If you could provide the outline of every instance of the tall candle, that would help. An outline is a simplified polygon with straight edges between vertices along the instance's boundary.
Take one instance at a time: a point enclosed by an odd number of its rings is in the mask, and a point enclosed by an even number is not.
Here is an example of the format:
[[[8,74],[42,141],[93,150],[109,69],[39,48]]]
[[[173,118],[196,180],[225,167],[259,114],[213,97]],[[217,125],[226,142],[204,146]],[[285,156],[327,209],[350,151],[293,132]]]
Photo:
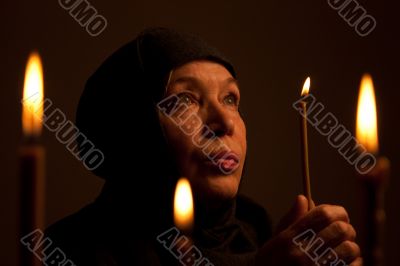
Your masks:
[[[385,220],[384,200],[385,184],[389,178],[390,164],[389,160],[382,156],[378,157],[378,130],[375,94],[372,79],[370,75],[364,75],[361,82],[358,102],[356,128],[356,137],[360,143],[367,151],[375,155],[376,160],[376,164],[372,170],[365,174],[359,175],[359,178],[363,185],[364,189],[364,205],[366,209],[364,211],[364,226],[365,238],[363,242],[364,266],[374,266],[383,265],[383,231]]]
[[[307,122],[307,103],[304,101],[301,102],[302,110],[302,114],[300,130],[301,134],[301,143],[302,157],[303,179],[303,192],[308,200],[308,208],[309,210],[313,208],[314,204],[312,200],[311,191],[311,185],[309,169],[308,143]],[[304,83],[302,91],[301,96],[307,95],[309,93],[310,85],[310,78],[308,77]]]
[[[32,53],[29,57],[25,73],[25,77],[22,102],[22,117],[23,139],[19,154],[20,158],[20,238],[37,229],[43,230],[44,226],[45,190],[45,179],[44,168],[45,156],[43,147],[39,142],[39,138],[42,128],[43,106],[43,73],[41,60],[38,53]],[[20,243],[20,252],[19,257],[20,261],[20,265],[41,265],[39,259],[25,246]]]

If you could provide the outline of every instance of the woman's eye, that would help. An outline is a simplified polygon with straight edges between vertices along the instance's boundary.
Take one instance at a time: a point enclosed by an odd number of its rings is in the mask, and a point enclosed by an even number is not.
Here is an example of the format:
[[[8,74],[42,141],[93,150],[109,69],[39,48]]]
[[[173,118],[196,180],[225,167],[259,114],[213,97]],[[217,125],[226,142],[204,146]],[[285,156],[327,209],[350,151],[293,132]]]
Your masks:
[[[237,97],[235,95],[231,94],[227,96],[224,99],[224,103],[230,105],[236,105],[238,104],[237,99]]]
[[[180,100],[179,100],[181,104],[191,105],[194,101],[191,95],[190,95],[186,93],[180,93],[182,94],[178,94],[178,96]]]

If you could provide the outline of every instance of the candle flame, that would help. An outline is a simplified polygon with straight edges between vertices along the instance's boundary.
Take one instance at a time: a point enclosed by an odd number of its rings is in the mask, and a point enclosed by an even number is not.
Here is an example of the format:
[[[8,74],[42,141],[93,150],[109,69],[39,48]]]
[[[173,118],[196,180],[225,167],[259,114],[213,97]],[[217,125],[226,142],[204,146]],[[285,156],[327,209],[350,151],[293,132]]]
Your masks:
[[[43,73],[41,60],[39,54],[36,52],[32,52],[29,57],[26,68],[22,101],[23,105],[22,118],[22,124],[23,130],[25,135],[30,136],[36,136],[40,135],[42,128],[43,104],[42,106],[43,98]]]
[[[309,93],[310,85],[310,77],[306,77],[308,78],[305,80],[301,94],[301,96],[303,96]]]
[[[366,148],[368,152],[375,153],[378,151],[378,144],[377,121],[376,105],[375,96],[373,82],[371,76],[367,74],[365,74],[362,79],[360,87],[358,102],[357,112],[356,133],[356,137],[361,144]]]
[[[193,221],[194,217],[193,212],[193,200],[191,188],[189,181],[185,178],[181,178],[178,182],[176,187],[174,201],[174,220],[175,224],[180,230],[185,231],[190,231],[193,225]]]

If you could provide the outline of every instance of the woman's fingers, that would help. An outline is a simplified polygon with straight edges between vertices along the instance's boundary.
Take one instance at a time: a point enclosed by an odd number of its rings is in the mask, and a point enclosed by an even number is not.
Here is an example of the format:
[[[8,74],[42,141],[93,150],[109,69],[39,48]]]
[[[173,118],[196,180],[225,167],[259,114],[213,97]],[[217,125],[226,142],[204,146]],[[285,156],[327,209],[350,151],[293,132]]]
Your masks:
[[[363,261],[361,257],[356,258],[353,262],[352,262],[348,265],[350,266],[361,266],[363,265]]]
[[[361,254],[359,246],[354,242],[352,241],[346,240],[339,244],[334,250],[340,259],[347,263],[348,264],[355,262],[355,260],[359,258]]]
[[[324,240],[324,246],[331,247],[335,247],[341,243],[342,242],[346,240],[354,241],[356,237],[356,232],[352,225],[348,223],[341,221],[336,221],[332,223],[327,227],[322,230],[317,234],[320,238]]]
[[[291,225],[297,221],[302,217],[308,213],[308,203],[307,198],[303,195],[298,195],[294,203],[291,208],[281,220],[278,225],[276,231],[278,233],[286,229]]]
[[[307,212],[301,211],[299,207],[306,204],[296,204],[288,214],[293,214],[289,218],[295,217],[291,225],[289,224],[287,228],[279,233],[272,239],[265,244],[258,254],[258,262],[262,265],[275,265],[273,264],[282,265],[315,265],[316,262],[322,265],[332,264],[358,266],[362,265],[362,260],[360,257],[360,248],[354,241],[356,236],[356,232],[351,224],[346,210],[342,206],[328,205],[320,205]],[[302,203],[301,197],[297,203]]]
[[[291,226],[290,230],[296,234],[303,231],[312,229],[314,232],[318,232],[323,229],[327,227],[334,222],[338,221],[342,221],[348,223],[349,223],[349,218],[347,213],[345,209],[341,206],[329,205],[324,204],[318,206],[313,209],[302,218],[295,223]]]
[[[359,265],[360,249],[358,245],[354,241],[356,237],[356,232],[351,224],[346,210],[342,206],[326,205],[321,205],[316,207],[286,230],[287,235],[295,235],[294,239],[296,244],[303,249],[304,252],[308,252],[312,259],[333,260],[342,261],[347,264],[354,263],[354,265]],[[323,256],[318,257],[318,253]],[[315,254],[313,252],[315,248]]]

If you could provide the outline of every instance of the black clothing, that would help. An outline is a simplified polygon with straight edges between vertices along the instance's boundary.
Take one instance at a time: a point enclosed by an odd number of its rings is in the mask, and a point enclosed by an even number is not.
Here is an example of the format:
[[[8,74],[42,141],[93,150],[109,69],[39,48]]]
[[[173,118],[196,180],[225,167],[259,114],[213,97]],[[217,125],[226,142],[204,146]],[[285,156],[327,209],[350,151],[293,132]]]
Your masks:
[[[112,199],[105,199],[100,196],[95,202],[85,207],[77,213],[67,217],[48,228],[46,234],[53,242],[54,247],[58,247],[65,253],[67,258],[74,262],[76,266],[87,265],[127,265],[167,265],[182,265],[175,257],[156,240],[158,235],[169,229],[168,226],[156,233],[137,226],[134,219],[146,219],[143,214],[134,211],[130,213],[122,208],[117,208]],[[209,228],[197,228],[192,236],[195,246],[200,249],[202,256],[210,261],[212,265],[247,266],[254,265],[255,252],[270,236],[270,225],[265,212],[262,207],[258,206],[245,197],[238,196],[235,208],[230,209],[218,223]]]
[[[235,77],[233,66],[215,49],[197,37],[162,28],[145,30],[134,40],[118,50],[102,64],[98,70],[90,77],[80,100],[77,112],[77,127],[96,147],[104,153],[105,160],[99,167],[93,170],[95,174],[105,179],[106,183],[101,194],[94,203],[88,205],[77,213],[63,219],[47,229],[46,234],[77,266],[84,265],[183,265],[157,240],[157,236],[173,227],[172,214],[172,203],[174,189],[180,174],[169,151],[158,119],[156,105],[164,96],[166,79],[171,70],[193,60],[207,59],[222,64]],[[193,243],[213,265],[252,265],[255,252],[270,236],[270,224],[264,209],[245,197],[239,196],[232,201],[223,203],[221,208],[211,211],[206,205],[195,210],[195,226],[192,237]],[[85,138],[77,138],[79,145],[85,144]]]

